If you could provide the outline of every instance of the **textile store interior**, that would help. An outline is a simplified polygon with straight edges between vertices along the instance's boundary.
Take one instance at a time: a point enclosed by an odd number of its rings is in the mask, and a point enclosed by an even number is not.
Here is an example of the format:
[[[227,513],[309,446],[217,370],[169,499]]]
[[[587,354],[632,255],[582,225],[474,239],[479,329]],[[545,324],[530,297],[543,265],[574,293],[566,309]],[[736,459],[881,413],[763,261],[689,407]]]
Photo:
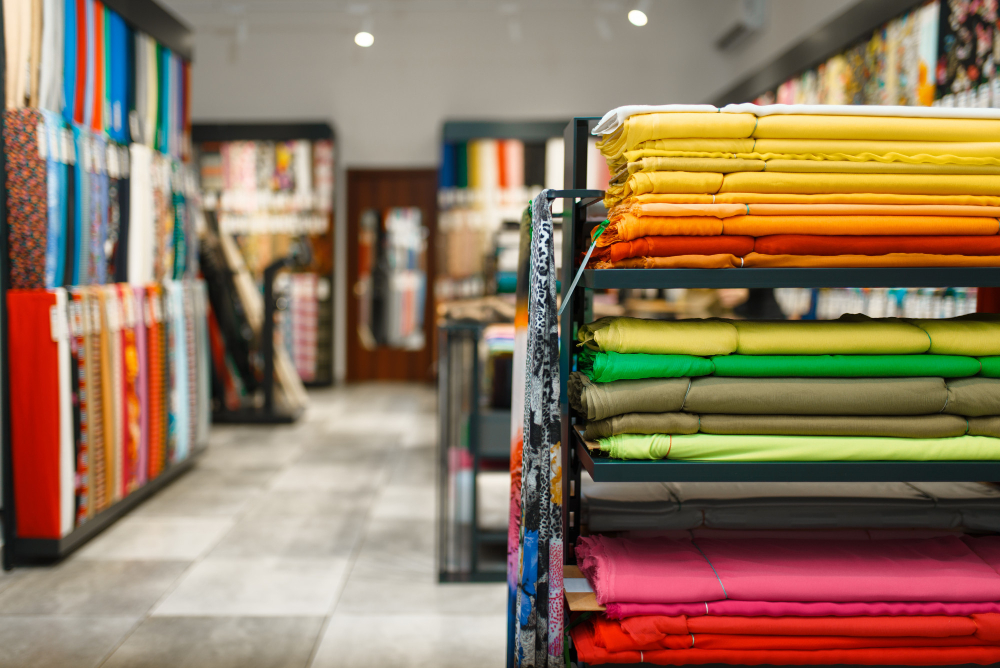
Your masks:
[[[0,667],[315,668],[654,665],[986,665],[1000,662],[1000,5],[993,0],[2,0],[4,96],[0,217]]]

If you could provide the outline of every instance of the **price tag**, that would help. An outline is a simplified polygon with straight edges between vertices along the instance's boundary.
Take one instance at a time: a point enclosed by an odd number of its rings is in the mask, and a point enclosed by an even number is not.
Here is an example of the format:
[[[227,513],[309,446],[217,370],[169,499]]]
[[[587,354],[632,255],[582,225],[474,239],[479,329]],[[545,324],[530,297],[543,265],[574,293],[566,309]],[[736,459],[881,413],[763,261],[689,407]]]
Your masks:
[[[47,123],[43,119],[37,126],[36,131],[39,156],[45,161],[48,157]]]

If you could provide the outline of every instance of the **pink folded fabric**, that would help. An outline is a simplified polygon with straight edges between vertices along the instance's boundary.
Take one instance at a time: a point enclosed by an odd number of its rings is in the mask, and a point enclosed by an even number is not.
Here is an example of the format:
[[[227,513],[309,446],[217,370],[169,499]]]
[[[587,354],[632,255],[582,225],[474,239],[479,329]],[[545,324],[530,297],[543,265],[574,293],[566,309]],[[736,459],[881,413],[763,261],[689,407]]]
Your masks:
[[[582,537],[577,547],[578,563],[593,587],[599,603],[692,603],[727,599],[738,601],[864,602],[909,601],[973,602],[1000,600],[1000,574],[959,537],[873,541],[845,541],[758,539],[739,540],[701,539],[695,542],[664,539],[633,540],[598,536]],[[1000,549],[986,542],[978,549],[996,556],[1000,566]]]
[[[643,615],[688,616],[718,615],[783,617],[788,616],[922,616],[933,615],[964,616],[987,613],[1000,613],[1000,602],[849,602],[788,602],[723,600],[706,602],[669,604],[607,603],[605,613],[608,618],[617,619]]]

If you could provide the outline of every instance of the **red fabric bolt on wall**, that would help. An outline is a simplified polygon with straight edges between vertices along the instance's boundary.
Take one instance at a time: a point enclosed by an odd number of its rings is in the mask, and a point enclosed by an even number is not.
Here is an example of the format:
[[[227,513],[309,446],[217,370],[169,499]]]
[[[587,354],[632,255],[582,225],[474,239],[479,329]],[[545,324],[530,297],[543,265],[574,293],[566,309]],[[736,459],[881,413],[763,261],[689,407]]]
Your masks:
[[[16,530],[18,537],[56,539],[60,537],[59,395],[58,345],[51,335],[51,310],[56,304],[55,294],[40,290],[12,290],[7,293],[8,317],[8,342],[12,459],[16,516]]]

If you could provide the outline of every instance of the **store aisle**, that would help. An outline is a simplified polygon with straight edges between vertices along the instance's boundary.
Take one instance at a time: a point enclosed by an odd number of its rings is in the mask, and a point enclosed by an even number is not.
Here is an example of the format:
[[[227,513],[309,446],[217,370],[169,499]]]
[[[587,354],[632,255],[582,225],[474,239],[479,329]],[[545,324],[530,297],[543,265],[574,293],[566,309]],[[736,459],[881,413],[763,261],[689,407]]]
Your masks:
[[[59,566],[0,573],[0,667],[37,666],[131,668],[324,668],[501,666],[504,661],[505,585],[437,585],[435,573],[434,490],[435,398],[433,390],[421,386],[369,385],[312,393],[312,406],[299,424],[285,427],[213,427],[210,447],[191,472]]]

